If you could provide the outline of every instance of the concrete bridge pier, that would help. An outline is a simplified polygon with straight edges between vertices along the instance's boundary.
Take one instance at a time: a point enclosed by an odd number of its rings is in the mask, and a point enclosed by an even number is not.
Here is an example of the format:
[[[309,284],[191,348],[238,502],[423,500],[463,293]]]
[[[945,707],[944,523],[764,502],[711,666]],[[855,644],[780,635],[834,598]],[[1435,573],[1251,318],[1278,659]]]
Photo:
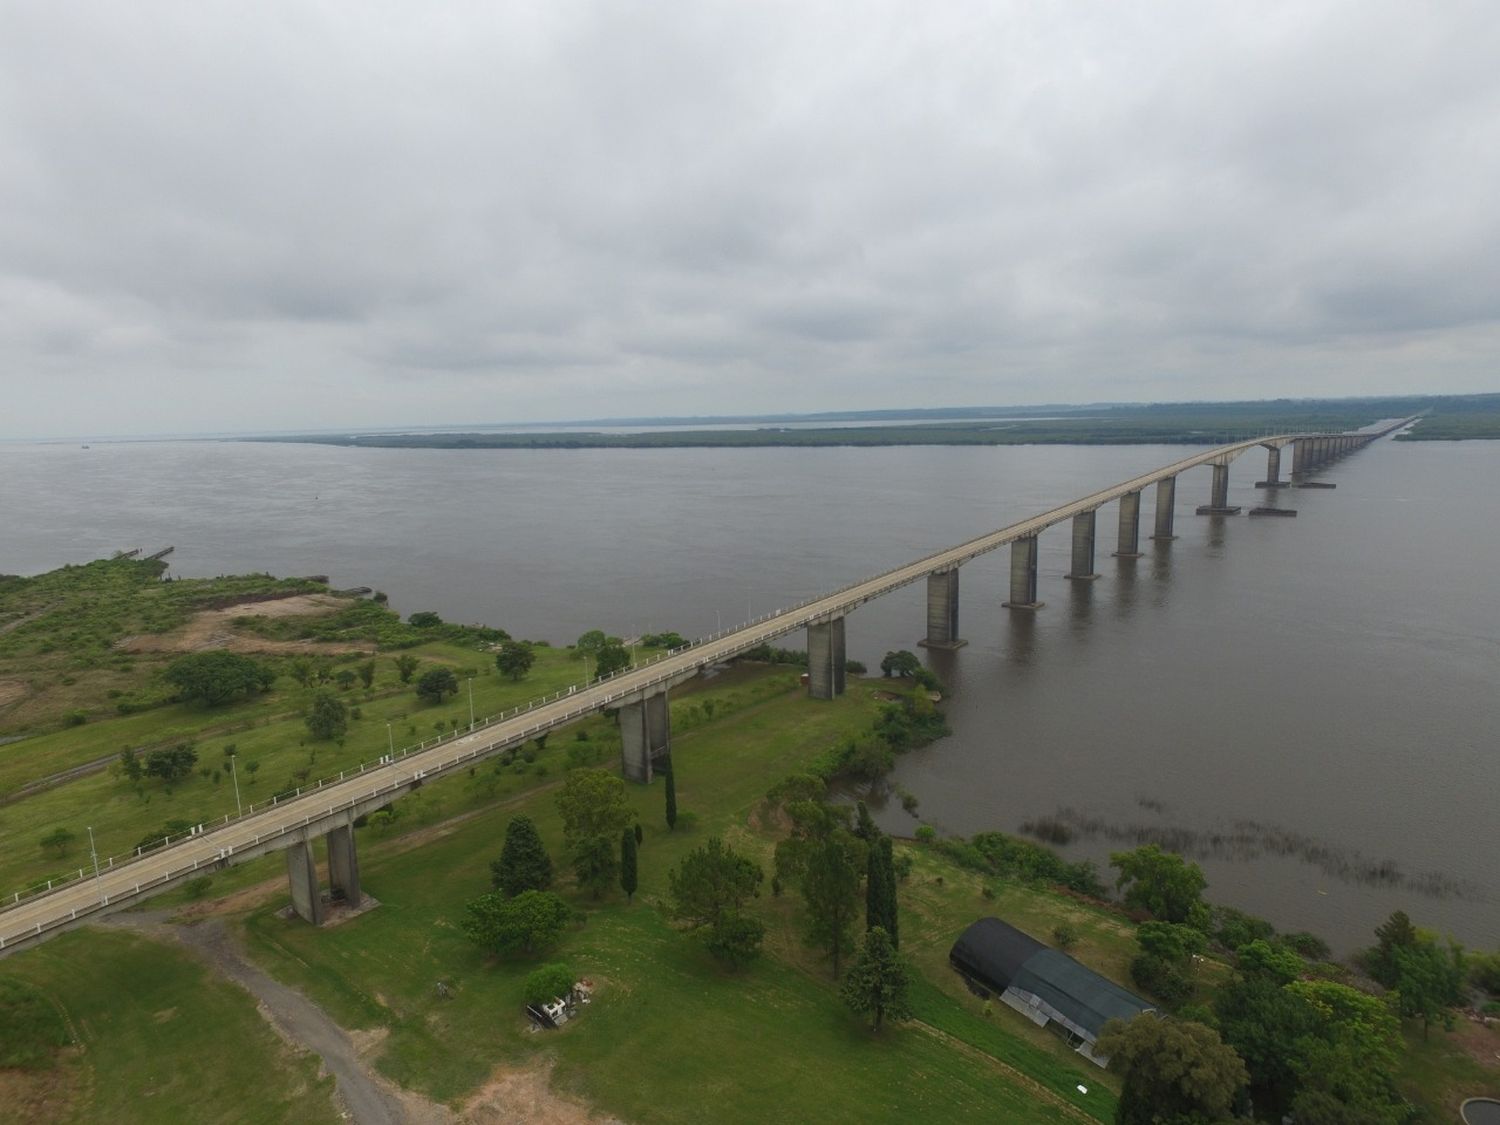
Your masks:
[[[1216,464],[1212,465],[1213,474],[1210,504],[1198,507],[1195,512],[1200,515],[1227,515],[1238,514],[1242,509],[1238,506],[1229,506],[1228,501],[1228,464]]]
[[[322,923],[324,915],[312,844],[305,836],[286,850],[287,867],[293,911],[306,921],[316,926]]]
[[[1139,525],[1140,491],[1134,491],[1123,494],[1119,500],[1119,520],[1117,550],[1113,556],[1121,558],[1138,558],[1142,555],[1139,550]]]
[[[1010,599],[1002,604],[1004,608],[1023,609],[1039,609],[1044,604],[1037,600],[1037,572],[1038,544],[1035,535],[1012,541],[1010,585]]]
[[[1096,510],[1090,510],[1074,515],[1072,523],[1072,552],[1070,569],[1066,577],[1071,580],[1093,580],[1100,576],[1094,571],[1096,523]]]
[[[958,636],[959,590],[959,569],[954,567],[948,570],[929,574],[927,584],[927,624],[926,637],[918,643],[925,647],[941,649],[956,649],[968,643]]]
[[[627,780],[649,784],[654,776],[656,762],[670,755],[670,712],[667,692],[663,690],[622,706],[617,714],[622,738],[622,774]]]
[[[348,822],[332,829],[327,834],[330,886],[334,898],[341,898],[349,907],[358,907],[362,901],[357,853],[352,818]]]
[[[1167,477],[1157,482],[1155,508],[1153,540],[1163,541],[1175,539],[1174,527],[1175,505],[1175,477]]]
[[[1276,446],[1269,446],[1266,479],[1255,483],[1255,487],[1260,488],[1274,489],[1284,487],[1280,477],[1281,448]]]
[[[844,693],[846,684],[845,620],[841,615],[826,621],[810,624],[807,628],[807,649],[809,657],[809,696],[818,699],[832,699]]]

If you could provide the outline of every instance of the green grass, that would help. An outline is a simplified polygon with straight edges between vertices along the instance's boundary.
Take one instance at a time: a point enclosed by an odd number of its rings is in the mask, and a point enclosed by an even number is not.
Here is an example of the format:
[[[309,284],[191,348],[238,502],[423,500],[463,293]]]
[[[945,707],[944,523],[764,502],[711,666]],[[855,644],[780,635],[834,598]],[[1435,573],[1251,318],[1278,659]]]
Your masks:
[[[50,1065],[56,1050],[72,1041],[60,1013],[42,992],[24,981],[8,976],[0,976],[0,1053],[0,1068],[34,1068]]]
[[[46,1104],[51,1119],[61,1122],[157,1123],[161,1122],[314,1123],[339,1121],[331,1100],[332,1080],[317,1078],[318,1064],[310,1057],[293,1055],[264,1022],[249,994],[216,978],[186,951],[125,933],[92,931],[68,934],[5,964],[5,975],[39,991],[63,1013],[82,1050],[64,1052],[53,1075],[53,1094]],[[0,1104],[0,1121],[37,1120],[37,1106]]]
[[[518,794],[507,806],[477,815],[418,847],[361,833],[363,884],[383,905],[341,926],[320,932],[261,910],[248,917],[245,931],[253,955],[271,972],[309,994],[345,1026],[389,1029],[379,1067],[393,1078],[436,1099],[455,1103],[483,1083],[497,1062],[521,1063],[542,1051],[557,1063],[553,1081],[603,1111],[642,1121],[702,1120],[706,1105],[726,1121],[762,1121],[794,1114],[808,1120],[878,1119],[1060,1121],[1062,1109],[1036,1092],[1043,1088],[1109,1119],[1114,1097],[1099,1075],[1049,1036],[1036,1043],[1026,1022],[1008,1014],[987,1023],[945,991],[927,984],[923,999],[935,1025],[914,1024],[873,1035],[841,1006],[825,966],[796,939],[793,899],[763,897],[755,907],[770,927],[769,954],[741,976],[718,970],[696,939],[669,927],[659,910],[671,866],[713,832],[768,863],[775,838],[752,827],[754,809],[769,785],[871,722],[877,706],[864,682],[833,703],[808,700],[791,672],[740,672],[674,702],[674,715],[696,709],[696,719],[673,737],[680,803],[689,823],[670,833],[662,820],[662,785],[627,790],[646,830],[637,900],[574,898],[588,921],[555,949],[533,960],[488,963],[456,927],[464,901],[488,888],[487,863],[498,852],[505,823],[518,810],[532,816],[555,858],[560,854],[560,829],[550,790]],[[530,1035],[521,1017],[521,981],[541,960],[564,960],[600,984],[599,999],[580,1020],[556,1034]],[[926,896],[913,896],[904,922],[918,944],[943,945],[979,913],[958,888],[939,917],[925,918]],[[455,988],[452,1000],[437,997],[438,979]],[[703,717],[705,699],[714,699],[714,719]],[[1087,1100],[1075,1090],[1081,1080],[1094,1091]]]

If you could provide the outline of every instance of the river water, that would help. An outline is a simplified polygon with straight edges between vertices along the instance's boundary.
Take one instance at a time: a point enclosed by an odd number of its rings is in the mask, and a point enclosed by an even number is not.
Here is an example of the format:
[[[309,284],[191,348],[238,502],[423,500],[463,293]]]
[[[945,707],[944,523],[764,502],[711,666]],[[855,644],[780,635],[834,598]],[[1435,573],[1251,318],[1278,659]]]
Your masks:
[[[1004,610],[1008,553],[985,556],[962,570],[961,651],[923,654],[947,685],[952,736],[902,759],[893,781],[919,797],[922,818],[943,831],[1012,830],[1038,816],[1060,816],[1077,834],[1065,853],[1098,860],[1141,839],[1164,837],[1193,854],[1210,875],[1209,895],[1352,950],[1395,907],[1472,945],[1500,946],[1500,739],[1500,599],[1492,574],[1500,544],[1500,443],[1404,444],[1382,440],[1320,474],[1338,489],[1283,491],[1276,502],[1299,509],[1297,519],[1196,518],[1192,508],[1208,500],[1209,470],[1193,470],[1178,481],[1177,541],[1148,544],[1153,493],[1142,496],[1143,558],[1113,559],[1115,506],[1099,512],[1099,581],[1068,583],[1068,527],[1042,536],[1039,612]],[[172,572],[189,577],[258,570],[382,588],[403,612],[424,609],[564,644],[585,630],[710,632],[861,578],[1184,456],[1183,446],[680,450],[464,451],[360,449],[293,444],[179,443],[0,445],[0,572],[31,573],[128,549],[173,546]],[[875,667],[888,648],[913,648],[923,629],[925,588],[918,584],[862,608],[848,619],[849,654]],[[1264,504],[1262,457],[1248,454],[1231,469],[1231,504]],[[914,822],[893,804],[881,814],[887,828],[909,832]]]

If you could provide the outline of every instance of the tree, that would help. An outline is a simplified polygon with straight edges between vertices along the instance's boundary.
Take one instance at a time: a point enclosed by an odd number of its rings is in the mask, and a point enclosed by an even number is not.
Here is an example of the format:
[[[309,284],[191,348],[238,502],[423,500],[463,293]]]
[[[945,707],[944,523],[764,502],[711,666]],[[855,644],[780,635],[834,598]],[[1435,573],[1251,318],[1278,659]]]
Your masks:
[[[831,959],[833,975],[837,980],[842,957],[853,948],[852,928],[858,912],[860,856],[857,840],[847,833],[836,833],[825,837],[809,850],[800,880],[801,891],[807,908],[805,923],[807,942],[827,952]]]
[[[871,1013],[873,1030],[879,1031],[885,1018],[900,1020],[911,1018],[912,1012],[909,1000],[911,972],[904,958],[897,952],[884,928],[877,926],[866,934],[862,947],[850,967],[840,988],[840,994],[846,1005],[857,1013]]]
[[[576,979],[570,967],[562,963],[547,963],[528,975],[523,982],[523,998],[528,1005],[539,1005],[567,995],[571,992]]]
[[[629,828],[622,830],[620,849],[620,885],[627,895],[627,901],[633,901],[633,895],[638,885],[638,867],[637,844],[634,832]]]
[[[70,851],[76,839],[76,834],[65,827],[59,826],[41,838],[39,844],[42,850],[48,852],[57,857],[61,857]]]
[[[732,970],[740,970],[759,954],[765,931],[764,925],[756,919],[737,913],[723,913],[716,925],[711,928],[705,943],[708,952]]]
[[[507,641],[502,643],[495,657],[498,670],[512,679],[518,681],[525,677],[535,661],[535,655],[531,646],[523,642]]]
[[[1405,912],[1398,910],[1391,914],[1387,921],[1376,929],[1377,945],[1364,955],[1365,966],[1371,977],[1388,988],[1397,987],[1398,969],[1396,954],[1397,949],[1414,947],[1419,941],[1419,933]]]
[[[691,928],[717,926],[726,914],[737,913],[747,900],[756,896],[765,875],[759,865],[749,858],[738,854],[716,835],[688,854],[669,874],[669,892],[672,902],[672,915],[676,920],[689,922]]]
[[[1142,924],[1136,932],[1141,951],[1132,961],[1130,971],[1134,983],[1169,1004],[1174,1004],[1189,997],[1193,988],[1189,973],[1192,957],[1206,949],[1207,939],[1203,932],[1183,924],[1151,921]]]
[[[882,675],[888,678],[893,676],[906,677],[914,677],[922,666],[920,660],[915,654],[907,650],[887,651],[880,665]]]
[[[1427,938],[1413,945],[1395,947],[1397,1009],[1403,1018],[1421,1018],[1424,1041],[1428,1036],[1430,1023],[1437,1019],[1450,1031],[1454,1025],[1452,1008],[1461,1002],[1465,973],[1461,950],[1454,946],[1444,951],[1433,939]]]
[[[1096,1053],[1110,1057],[1110,1069],[1124,1074],[1124,1085],[1117,1108],[1116,1121],[1122,1125],[1152,1125],[1163,1122],[1210,1122],[1228,1118],[1234,1101],[1249,1079],[1244,1063],[1221,1039],[1216,1031],[1200,1023],[1165,1018],[1147,1012],[1126,1023],[1113,1019],[1106,1025],[1095,1046]]]
[[[142,767],[135,751],[128,747],[123,747],[119,756],[122,770],[129,781],[135,782],[139,781],[142,775]]]
[[[375,661],[372,659],[361,663],[357,669],[359,678],[365,688],[368,689],[372,687],[376,669]]]
[[[420,629],[428,629],[435,628],[443,624],[441,617],[436,612],[428,611],[419,611],[409,615],[408,622],[412,627]]]
[[[144,765],[144,773],[148,776],[160,778],[169,784],[189,776],[197,761],[197,755],[191,743],[182,743],[172,748],[153,751],[147,754]]]
[[[631,821],[632,814],[627,804],[623,780],[602,769],[572,769],[555,799],[563,822],[565,842],[580,886],[590,889],[596,897],[614,881],[617,865],[615,842]]]
[[[601,679],[629,667],[632,663],[629,651],[621,643],[608,643],[595,653],[594,675],[596,679]]]
[[[357,678],[357,674],[354,670],[347,668],[343,668],[338,670],[334,677],[335,682],[341,691],[346,691],[351,689]]]
[[[895,881],[892,866],[892,852],[889,838],[877,834],[879,838],[868,841],[866,864],[866,930],[883,929],[894,948],[898,944],[895,935],[896,924]]]
[[[299,657],[292,660],[288,665],[288,672],[299,685],[305,688],[312,684],[314,668],[311,661],[304,657]]]
[[[401,654],[394,658],[394,662],[401,683],[405,684],[410,682],[414,673],[419,666],[420,662],[418,658],[410,654]]]
[[[459,686],[456,675],[450,667],[434,667],[423,674],[417,682],[416,691],[418,697],[429,703],[440,704],[446,697],[456,694]]]
[[[530,953],[556,942],[572,919],[571,910],[559,896],[549,891],[530,890],[508,899],[498,892],[489,892],[467,903],[460,927],[469,937],[487,951],[498,954],[517,952]]]
[[[1208,883],[1200,867],[1184,860],[1179,854],[1164,851],[1158,844],[1148,844],[1129,851],[1110,854],[1110,865],[1118,869],[1117,889],[1122,890],[1125,905],[1146,910],[1160,921],[1195,924],[1200,930],[1208,928],[1207,909],[1201,901],[1201,894]]]
[[[670,831],[674,830],[678,818],[675,779],[675,771],[670,761],[666,764],[665,773],[665,819]]]
[[[313,738],[325,740],[339,737],[346,733],[348,725],[347,709],[344,703],[331,692],[324,690],[316,692],[304,721]]]
[[[553,865],[533,822],[525,815],[517,815],[508,822],[501,856],[490,864],[493,885],[506,897],[513,897],[529,890],[546,890],[552,885]]]
[[[263,692],[269,689],[275,678],[274,670],[250,657],[224,650],[215,650],[181,656],[172,662],[164,674],[164,679],[178,689],[179,699],[208,706],[222,705],[241,695]]]

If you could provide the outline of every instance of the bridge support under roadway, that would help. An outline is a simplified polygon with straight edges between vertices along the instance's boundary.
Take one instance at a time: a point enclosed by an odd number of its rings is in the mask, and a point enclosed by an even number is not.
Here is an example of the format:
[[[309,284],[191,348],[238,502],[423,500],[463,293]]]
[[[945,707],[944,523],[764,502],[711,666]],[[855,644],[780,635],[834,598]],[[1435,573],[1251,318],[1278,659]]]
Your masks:
[[[619,709],[618,718],[622,739],[622,774],[626,779],[642,783],[650,783],[655,773],[655,762],[670,755],[670,717],[668,696],[664,690],[637,702],[624,705]]]
[[[809,696],[818,699],[832,699],[844,693],[846,682],[845,622],[843,617],[835,617],[828,621],[811,624],[807,627],[807,648],[809,659]]]
[[[1155,506],[1153,540],[1171,540],[1176,538],[1174,531],[1175,501],[1175,477],[1166,477],[1157,482]]]
[[[350,907],[358,907],[362,901],[358,861],[352,817],[350,821],[329,831],[327,835],[330,887],[334,899],[341,899]]]
[[[1119,499],[1119,521],[1116,557],[1125,558],[1139,558],[1139,523],[1140,491],[1124,493]]]
[[[1043,604],[1037,600],[1037,570],[1038,544],[1035,536],[1012,540],[1010,587],[1010,599],[1002,604],[1005,608],[1024,609],[1040,609]]]
[[[288,872],[293,912],[313,925],[320,925],[323,920],[323,907],[311,840],[303,838],[290,846],[286,851]]]
[[[1070,569],[1066,577],[1072,580],[1092,580],[1099,577],[1094,568],[1095,559],[1096,511],[1090,510],[1074,515],[1072,523],[1072,548]]]
[[[1238,506],[1229,506],[1228,501],[1228,464],[1212,464],[1213,475],[1210,504],[1198,507],[1195,512],[1200,515],[1227,515],[1238,514],[1242,508]]]
[[[927,624],[926,637],[918,643],[925,647],[945,649],[956,649],[968,643],[958,636],[959,624],[959,569],[955,567],[949,570],[929,574],[927,585]]]
[[[1276,446],[1269,446],[1266,479],[1255,483],[1256,488],[1278,489],[1285,486],[1280,477],[1281,448]]]

